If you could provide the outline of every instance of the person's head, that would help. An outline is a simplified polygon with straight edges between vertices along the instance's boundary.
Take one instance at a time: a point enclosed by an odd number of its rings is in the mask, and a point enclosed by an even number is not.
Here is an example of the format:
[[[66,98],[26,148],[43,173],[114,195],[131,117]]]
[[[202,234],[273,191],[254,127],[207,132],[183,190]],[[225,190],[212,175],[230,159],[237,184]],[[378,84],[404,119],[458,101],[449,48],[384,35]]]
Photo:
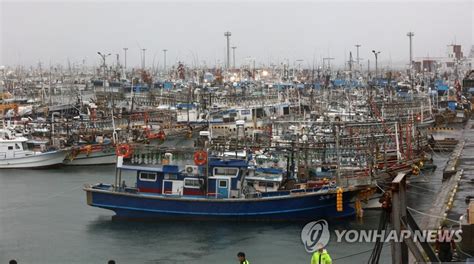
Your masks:
[[[240,251],[237,255],[237,256],[239,260],[240,261],[244,261],[245,259],[245,253],[241,252]]]
[[[9,264],[17,264],[17,261],[13,259],[9,261]]]
[[[442,224],[441,226],[441,230],[445,231],[448,230],[448,226],[446,224]]]
[[[113,260],[109,260],[108,263],[109,264],[115,264],[117,263]]]
[[[317,243],[316,248],[319,252],[323,252],[324,248],[324,245],[321,243]]]

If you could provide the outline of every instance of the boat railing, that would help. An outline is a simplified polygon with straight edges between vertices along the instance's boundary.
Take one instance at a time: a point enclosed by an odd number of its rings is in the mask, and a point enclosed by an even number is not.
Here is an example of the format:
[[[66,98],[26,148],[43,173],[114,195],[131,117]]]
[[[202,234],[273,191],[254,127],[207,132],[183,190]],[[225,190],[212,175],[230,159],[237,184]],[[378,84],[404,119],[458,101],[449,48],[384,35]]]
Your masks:
[[[262,193],[258,192],[252,192],[254,193],[249,193],[245,194],[245,196],[244,197],[248,199],[253,198],[261,198],[263,197]]]
[[[293,189],[291,190],[290,191],[290,195],[295,195],[303,193],[306,193],[306,189]]]

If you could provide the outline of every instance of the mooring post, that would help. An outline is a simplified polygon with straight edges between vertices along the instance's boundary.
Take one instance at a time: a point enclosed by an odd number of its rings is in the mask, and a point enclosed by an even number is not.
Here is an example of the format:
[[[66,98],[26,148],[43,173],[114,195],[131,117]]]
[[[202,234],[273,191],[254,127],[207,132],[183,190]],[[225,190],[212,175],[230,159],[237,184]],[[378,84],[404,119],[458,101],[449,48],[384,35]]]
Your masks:
[[[392,222],[393,230],[396,232],[397,236],[400,236],[402,228],[401,218],[406,216],[406,173],[400,172],[392,182]],[[404,240],[399,242],[392,242],[391,246],[392,254],[392,263],[396,264],[401,263],[408,263],[408,248]]]

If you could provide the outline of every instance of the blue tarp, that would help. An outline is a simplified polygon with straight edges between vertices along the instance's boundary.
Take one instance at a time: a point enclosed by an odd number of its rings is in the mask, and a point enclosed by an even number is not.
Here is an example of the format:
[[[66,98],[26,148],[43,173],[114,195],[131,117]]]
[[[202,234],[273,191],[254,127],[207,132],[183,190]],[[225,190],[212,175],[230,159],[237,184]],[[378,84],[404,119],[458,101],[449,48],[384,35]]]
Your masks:
[[[173,83],[171,82],[164,82],[163,86],[165,90],[166,89],[169,90],[173,88]]]
[[[334,79],[336,80],[332,80],[334,81],[332,82],[334,86],[341,86],[345,85],[345,81],[340,79]]]
[[[457,102],[453,101],[449,101],[448,104],[448,108],[452,110],[455,110],[456,108]]]
[[[133,91],[136,92],[148,91],[149,90],[147,86],[143,86],[139,84],[138,85],[134,85],[133,87]]]
[[[436,80],[434,84],[435,88],[439,91],[447,91],[449,88],[447,84],[442,81],[444,80]]]
[[[446,91],[450,88],[446,85],[439,85],[438,87],[437,85],[437,90],[440,91]]]
[[[194,104],[180,103],[181,104],[177,104],[176,107],[179,109],[192,109],[196,107]]]
[[[256,171],[259,172],[271,174],[279,174],[283,172],[283,170],[282,169],[274,168],[257,168]]]

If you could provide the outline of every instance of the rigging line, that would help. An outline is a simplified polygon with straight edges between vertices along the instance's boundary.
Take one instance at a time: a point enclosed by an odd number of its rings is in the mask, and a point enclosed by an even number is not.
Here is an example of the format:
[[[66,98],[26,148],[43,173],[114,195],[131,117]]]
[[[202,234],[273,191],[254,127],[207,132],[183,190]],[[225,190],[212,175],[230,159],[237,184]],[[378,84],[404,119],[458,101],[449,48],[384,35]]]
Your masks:
[[[443,217],[429,214],[424,212],[419,211],[413,208],[407,206],[407,209],[414,212],[418,213],[422,215],[431,217],[440,219],[444,220],[448,220],[455,223],[460,224],[461,224],[461,222],[457,220],[455,220],[448,218]]]
[[[417,188],[428,191],[435,193],[438,193],[438,191],[427,188],[426,188],[412,184],[412,183],[406,185]]]

